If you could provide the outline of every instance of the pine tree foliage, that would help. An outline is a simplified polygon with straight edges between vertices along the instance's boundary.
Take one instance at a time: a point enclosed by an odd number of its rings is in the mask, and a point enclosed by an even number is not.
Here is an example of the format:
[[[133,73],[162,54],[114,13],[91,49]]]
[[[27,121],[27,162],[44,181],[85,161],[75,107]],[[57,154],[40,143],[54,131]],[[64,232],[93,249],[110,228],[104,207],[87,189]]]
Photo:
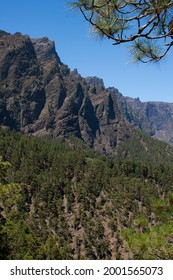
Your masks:
[[[143,153],[141,162],[134,154],[133,159],[123,157],[109,158],[98,155],[77,139],[71,138],[66,141],[49,137],[37,138],[6,130],[0,130],[0,149],[2,157],[0,165],[0,259],[7,259],[129,259],[173,259],[173,224],[172,220],[173,212],[173,166],[168,154],[166,163],[154,159],[154,153],[157,155],[158,151],[162,147],[153,142],[155,149],[151,163],[147,161],[147,156]]]
[[[140,61],[145,63],[153,61],[157,62],[165,56],[171,48],[173,44],[172,38],[173,30],[173,1],[169,0],[154,0],[150,1],[142,0],[125,0],[121,1],[117,0],[78,0],[70,4],[70,6],[79,10],[87,21],[91,24],[96,35],[100,37],[106,37],[112,40],[114,45],[117,45],[125,43],[130,43],[130,51],[135,61]]]

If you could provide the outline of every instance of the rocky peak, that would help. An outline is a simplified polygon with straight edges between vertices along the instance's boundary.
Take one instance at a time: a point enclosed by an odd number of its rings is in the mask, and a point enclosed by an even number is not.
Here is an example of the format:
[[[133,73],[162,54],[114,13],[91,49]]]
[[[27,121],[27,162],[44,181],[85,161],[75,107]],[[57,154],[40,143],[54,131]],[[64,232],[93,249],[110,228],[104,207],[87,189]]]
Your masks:
[[[96,94],[96,92],[101,92],[105,90],[105,88],[104,83],[102,79],[95,76],[93,77],[87,77],[86,76],[85,81],[87,88],[88,92],[90,92],[92,94]]]
[[[102,79],[98,77],[94,76],[95,77],[87,77],[86,76],[85,81],[88,86],[90,86],[94,84],[96,86],[102,86],[104,89],[104,84],[103,79]]]
[[[62,64],[62,63],[55,49],[55,42],[48,39],[48,37],[42,37],[44,38],[39,38],[31,39],[33,45],[36,53],[37,55],[38,60],[42,63],[46,62],[48,60],[54,60],[60,64]]]
[[[10,33],[8,33],[2,30],[0,30],[0,37],[4,36],[5,35],[10,35]]]

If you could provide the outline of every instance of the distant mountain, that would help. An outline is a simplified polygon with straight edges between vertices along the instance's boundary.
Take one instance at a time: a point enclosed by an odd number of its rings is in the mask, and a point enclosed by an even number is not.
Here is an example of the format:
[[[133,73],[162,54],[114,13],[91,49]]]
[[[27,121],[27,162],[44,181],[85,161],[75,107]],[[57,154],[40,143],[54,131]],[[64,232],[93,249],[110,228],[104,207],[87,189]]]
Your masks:
[[[127,103],[129,116],[130,116],[129,121],[133,123],[134,125],[142,130],[147,132],[150,136],[152,136],[157,139],[164,141],[172,145],[173,143],[173,103],[159,102],[142,102],[138,99],[140,98],[134,99],[127,97],[125,99]]]
[[[165,141],[172,144],[173,140],[172,118],[173,104],[151,102],[143,103],[138,99],[134,99],[122,96],[116,88],[105,88],[103,80],[96,77],[92,77],[82,78],[76,69],[72,71],[65,65],[61,61],[55,49],[55,44],[46,37],[35,39],[30,39],[29,36],[16,33],[14,35],[1,31],[0,34],[0,125],[12,129],[26,133],[37,135],[51,135],[55,137],[66,137],[73,135],[81,139],[91,147],[102,153],[109,155],[116,154],[116,149],[120,144],[125,142],[134,132],[135,128],[145,131],[151,136]]]

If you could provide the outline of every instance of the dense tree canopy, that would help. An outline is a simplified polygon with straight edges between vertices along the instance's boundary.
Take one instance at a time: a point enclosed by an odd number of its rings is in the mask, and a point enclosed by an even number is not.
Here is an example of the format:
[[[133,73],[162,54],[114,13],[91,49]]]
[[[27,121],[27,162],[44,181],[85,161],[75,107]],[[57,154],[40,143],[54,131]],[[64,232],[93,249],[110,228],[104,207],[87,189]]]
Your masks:
[[[173,170],[171,149],[153,139],[149,142],[153,150],[147,149],[148,145],[143,135],[140,142],[145,143],[145,149],[139,148],[136,138],[122,147],[125,154],[129,149],[130,157],[119,157],[115,159],[99,155],[94,152],[78,139],[72,137],[65,140],[48,137],[33,137],[10,131],[0,129],[0,149],[2,157],[0,161],[0,259],[39,259],[43,260],[60,259],[173,259]],[[147,153],[151,156],[149,162]],[[138,146],[138,155],[135,147]],[[160,160],[157,154],[161,154]],[[165,158],[161,155],[165,154]]]
[[[92,25],[95,32],[100,37],[106,37],[112,40],[114,45],[118,45],[124,43],[131,43],[131,47],[130,50],[135,61],[140,61],[144,62],[157,61],[161,60],[169,51],[173,44],[172,37],[173,39],[173,19],[172,15],[173,9],[173,1],[167,0],[125,0],[121,1],[117,0],[79,0],[74,2],[70,5],[80,10],[86,20]]]

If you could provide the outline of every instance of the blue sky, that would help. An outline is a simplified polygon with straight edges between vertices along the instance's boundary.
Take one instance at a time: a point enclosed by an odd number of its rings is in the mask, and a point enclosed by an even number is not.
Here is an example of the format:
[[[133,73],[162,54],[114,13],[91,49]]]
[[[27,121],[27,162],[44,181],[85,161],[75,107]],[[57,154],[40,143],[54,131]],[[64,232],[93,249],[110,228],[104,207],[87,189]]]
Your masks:
[[[36,38],[46,36],[55,41],[57,52],[61,59],[61,61],[69,66],[72,71],[75,67],[83,77],[90,76],[97,76],[103,79],[106,87],[113,86],[117,88],[123,95],[133,97],[138,97],[143,101],[160,101],[173,102],[173,92],[172,88],[173,70],[173,49],[165,59],[158,64],[135,64],[131,63],[128,54],[128,50],[126,45],[115,46],[108,40],[101,41],[93,38],[90,27],[85,21],[80,13],[72,11],[68,8],[67,4],[70,0],[1,0],[0,8],[1,6],[0,29],[11,33],[20,32],[23,34],[27,34],[32,38]]]

